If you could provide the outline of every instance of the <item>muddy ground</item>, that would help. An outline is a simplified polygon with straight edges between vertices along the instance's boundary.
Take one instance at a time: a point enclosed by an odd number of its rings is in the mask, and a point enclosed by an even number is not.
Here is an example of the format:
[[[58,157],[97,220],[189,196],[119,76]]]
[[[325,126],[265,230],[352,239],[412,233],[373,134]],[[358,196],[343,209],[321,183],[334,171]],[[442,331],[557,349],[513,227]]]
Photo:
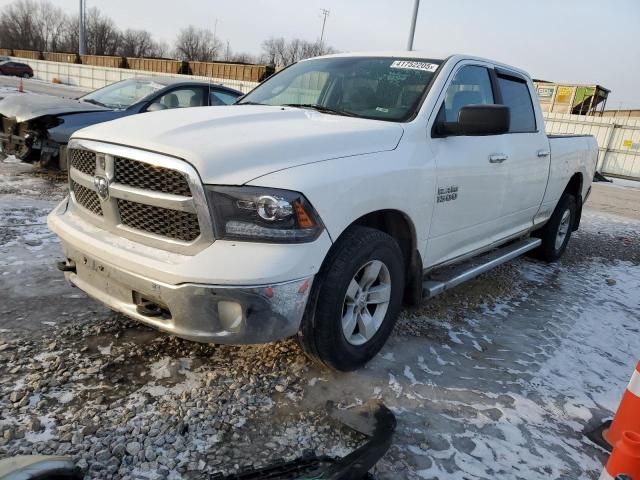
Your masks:
[[[392,448],[375,469],[377,479],[496,479],[597,478],[607,455],[583,437],[584,430],[612,415],[640,353],[640,190],[633,185],[595,185],[579,231],[575,234],[561,263],[550,265],[522,257],[417,308],[404,310],[390,342],[376,359],[357,373],[337,374],[309,364],[293,340],[250,347],[199,345],[171,337],[115,315],[67,284],[52,263],[61,256],[59,242],[46,228],[45,216],[65,192],[60,177],[34,173],[29,166],[11,161],[0,163],[0,456],[37,453],[71,455],[91,478],[203,478],[208,473],[264,465],[278,458],[292,458],[312,449],[318,454],[343,455],[363,440],[324,415],[325,400],[334,400],[344,409],[380,397],[397,415],[398,427]]]

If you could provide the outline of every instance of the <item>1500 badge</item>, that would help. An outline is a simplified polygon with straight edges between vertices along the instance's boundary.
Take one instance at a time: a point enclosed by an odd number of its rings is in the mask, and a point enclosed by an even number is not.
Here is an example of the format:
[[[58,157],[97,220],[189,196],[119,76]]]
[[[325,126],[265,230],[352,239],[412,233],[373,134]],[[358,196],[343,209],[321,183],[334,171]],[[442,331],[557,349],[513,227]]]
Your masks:
[[[456,200],[458,195],[458,186],[454,185],[455,186],[443,187],[439,187],[437,193],[437,203],[442,203],[444,202]]]

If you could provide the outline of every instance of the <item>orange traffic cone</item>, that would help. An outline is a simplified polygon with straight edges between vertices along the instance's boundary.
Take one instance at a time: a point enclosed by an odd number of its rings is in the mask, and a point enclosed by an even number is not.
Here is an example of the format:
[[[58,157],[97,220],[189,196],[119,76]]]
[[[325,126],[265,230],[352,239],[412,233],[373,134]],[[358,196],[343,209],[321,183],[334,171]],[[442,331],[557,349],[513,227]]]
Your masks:
[[[597,444],[610,451],[622,437],[624,431],[629,431],[640,435],[640,363],[639,361],[619,405],[613,421],[608,421],[603,424],[592,432],[587,433],[588,437]]]
[[[640,434],[634,432],[626,431],[621,435],[621,438],[616,444],[603,472],[602,473],[599,480],[613,480],[617,478],[621,478],[623,475],[633,480],[640,479]]]
[[[23,82],[23,80],[21,76],[19,85],[18,90],[19,93],[24,93]]]

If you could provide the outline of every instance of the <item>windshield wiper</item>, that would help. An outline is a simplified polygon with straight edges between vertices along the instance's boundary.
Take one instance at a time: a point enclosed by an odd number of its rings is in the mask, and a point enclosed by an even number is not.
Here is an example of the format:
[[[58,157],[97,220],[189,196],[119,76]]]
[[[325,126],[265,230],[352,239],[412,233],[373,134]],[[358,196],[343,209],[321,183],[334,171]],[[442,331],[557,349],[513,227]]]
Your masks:
[[[92,99],[84,99],[81,101],[99,106],[106,107],[106,105],[96,100]]]
[[[359,117],[359,115],[347,111],[339,110],[328,107],[318,104],[283,104],[282,106],[292,107],[297,108],[307,108],[315,110],[324,113],[346,116],[351,117]]]
[[[245,102],[240,102],[234,104],[236,105],[267,105],[262,103],[251,101],[247,101]]]

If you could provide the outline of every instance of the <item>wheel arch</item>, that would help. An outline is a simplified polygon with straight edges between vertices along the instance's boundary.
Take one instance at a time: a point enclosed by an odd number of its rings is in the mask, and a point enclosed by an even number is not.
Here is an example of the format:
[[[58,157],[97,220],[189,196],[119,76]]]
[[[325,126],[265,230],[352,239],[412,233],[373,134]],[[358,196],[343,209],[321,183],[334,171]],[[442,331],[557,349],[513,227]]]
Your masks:
[[[370,212],[361,216],[352,222],[341,234],[347,231],[351,226],[358,225],[376,229],[386,233],[396,240],[403,254],[405,270],[405,285],[404,302],[411,305],[420,303],[422,296],[422,260],[417,247],[417,235],[414,223],[406,213],[395,209],[385,209]]]
[[[575,231],[579,228],[579,225],[581,220],[583,201],[582,196],[582,192],[584,181],[583,176],[581,172],[577,172],[571,177],[564,190],[562,194],[570,194],[574,196],[576,200],[576,215],[572,226],[572,230]]]

